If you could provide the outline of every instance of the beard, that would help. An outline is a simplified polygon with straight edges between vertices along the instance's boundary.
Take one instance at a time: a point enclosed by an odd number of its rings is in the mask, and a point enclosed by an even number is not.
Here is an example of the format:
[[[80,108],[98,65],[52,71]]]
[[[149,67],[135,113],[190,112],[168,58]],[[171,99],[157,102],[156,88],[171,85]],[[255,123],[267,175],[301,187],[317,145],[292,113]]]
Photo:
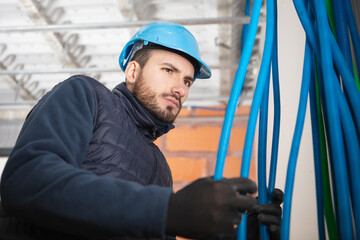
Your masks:
[[[142,72],[141,72],[138,79],[134,84],[133,90],[133,94],[140,104],[146,109],[155,117],[160,120],[167,123],[174,123],[175,120],[181,109],[180,97],[176,95],[167,93],[157,94],[153,91],[150,88],[146,83],[143,78]],[[174,108],[171,106],[167,106],[165,110],[160,107],[157,102],[157,98],[163,98],[168,96],[172,97],[179,101],[179,109],[174,115],[173,110]]]

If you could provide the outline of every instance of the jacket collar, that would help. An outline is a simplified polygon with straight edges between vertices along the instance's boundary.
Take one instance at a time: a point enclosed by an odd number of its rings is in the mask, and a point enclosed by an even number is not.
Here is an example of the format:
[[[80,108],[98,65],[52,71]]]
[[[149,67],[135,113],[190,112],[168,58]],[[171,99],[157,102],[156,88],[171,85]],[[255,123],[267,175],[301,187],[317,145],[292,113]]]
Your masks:
[[[122,82],[113,89],[113,93],[118,96],[122,98],[124,106],[130,117],[134,122],[137,126],[140,131],[151,141],[155,141],[159,137],[174,128],[174,125],[162,121],[157,119],[144,108],[137,100],[129,90],[126,86],[124,82]]]

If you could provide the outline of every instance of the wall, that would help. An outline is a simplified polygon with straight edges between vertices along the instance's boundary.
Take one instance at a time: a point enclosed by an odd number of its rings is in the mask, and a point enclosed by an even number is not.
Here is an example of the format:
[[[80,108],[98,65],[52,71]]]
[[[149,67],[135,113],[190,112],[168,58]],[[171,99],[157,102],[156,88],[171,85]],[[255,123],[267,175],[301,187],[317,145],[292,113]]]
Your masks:
[[[276,181],[279,188],[284,189],[285,185],[287,166],[296,120],[300,92],[304,51],[305,38],[305,34],[296,14],[292,1],[278,1],[278,32],[280,89],[281,95],[281,119],[279,151],[277,177]],[[315,191],[315,183],[312,146],[311,129],[309,111],[309,106],[308,104],[304,128],[301,141],[297,162],[292,203],[291,215],[290,240],[313,239],[318,239]],[[271,94],[270,99],[273,99]]]
[[[0,157],[0,175],[1,177],[2,172],[6,162],[7,158],[5,157]]]
[[[183,109],[177,119],[175,125],[176,127],[167,134],[158,139],[156,143],[163,152],[167,159],[173,174],[174,184],[174,190],[176,191],[194,180],[202,177],[213,176],[216,162],[218,147],[223,121],[224,111],[194,110]],[[228,153],[225,163],[223,176],[227,178],[236,177],[240,175],[242,152],[244,143],[247,123],[247,117],[251,107],[240,107],[237,111],[233,126],[229,144]],[[249,176],[251,179],[256,180],[255,162],[252,160]]]

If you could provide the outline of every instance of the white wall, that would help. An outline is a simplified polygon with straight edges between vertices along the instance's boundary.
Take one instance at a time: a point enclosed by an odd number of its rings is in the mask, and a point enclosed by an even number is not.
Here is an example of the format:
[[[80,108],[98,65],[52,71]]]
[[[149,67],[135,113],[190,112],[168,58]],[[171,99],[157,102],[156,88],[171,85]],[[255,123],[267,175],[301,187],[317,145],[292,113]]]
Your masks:
[[[288,161],[296,121],[302,77],[302,72],[305,38],[305,34],[295,11],[292,1],[278,1],[278,44],[281,105],[281,114],[280,135],[278,165],[276,184],[278,188],[285,189],[285,185]],[[314,239],[318,239],[315,191],[315,183],[312,146],[310,118],[308,104],[306,118],[297,163],[292,203],[290,235],[290,240]],[[270,119],[269,129],[272,129],[272,119]],[[269,110],[273,111],[272,104],[272,101],[269,106]],[[271,147],[268,147],[269,155]],[[272,93],[269,98],[272,100]],[[272,116],[271,111],[268,116]],[[269,139],[273,134],[269,134]]]
[[[1,177],[3,170],[4,167],[7,160],[7,158],[1,157],[0,158],[0,177]]]

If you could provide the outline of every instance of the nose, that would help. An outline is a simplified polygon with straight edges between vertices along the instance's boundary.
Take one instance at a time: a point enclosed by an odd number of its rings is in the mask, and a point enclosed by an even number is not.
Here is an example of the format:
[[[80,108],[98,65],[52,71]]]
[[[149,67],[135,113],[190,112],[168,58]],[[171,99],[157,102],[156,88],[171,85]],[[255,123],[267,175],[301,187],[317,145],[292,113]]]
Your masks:
[[[188,89],[186,85],[185,85],[183,80],[179,81],[175,81],[177,82],[172,86],[171,92],[181,98],[185,97],[187,93]]]

